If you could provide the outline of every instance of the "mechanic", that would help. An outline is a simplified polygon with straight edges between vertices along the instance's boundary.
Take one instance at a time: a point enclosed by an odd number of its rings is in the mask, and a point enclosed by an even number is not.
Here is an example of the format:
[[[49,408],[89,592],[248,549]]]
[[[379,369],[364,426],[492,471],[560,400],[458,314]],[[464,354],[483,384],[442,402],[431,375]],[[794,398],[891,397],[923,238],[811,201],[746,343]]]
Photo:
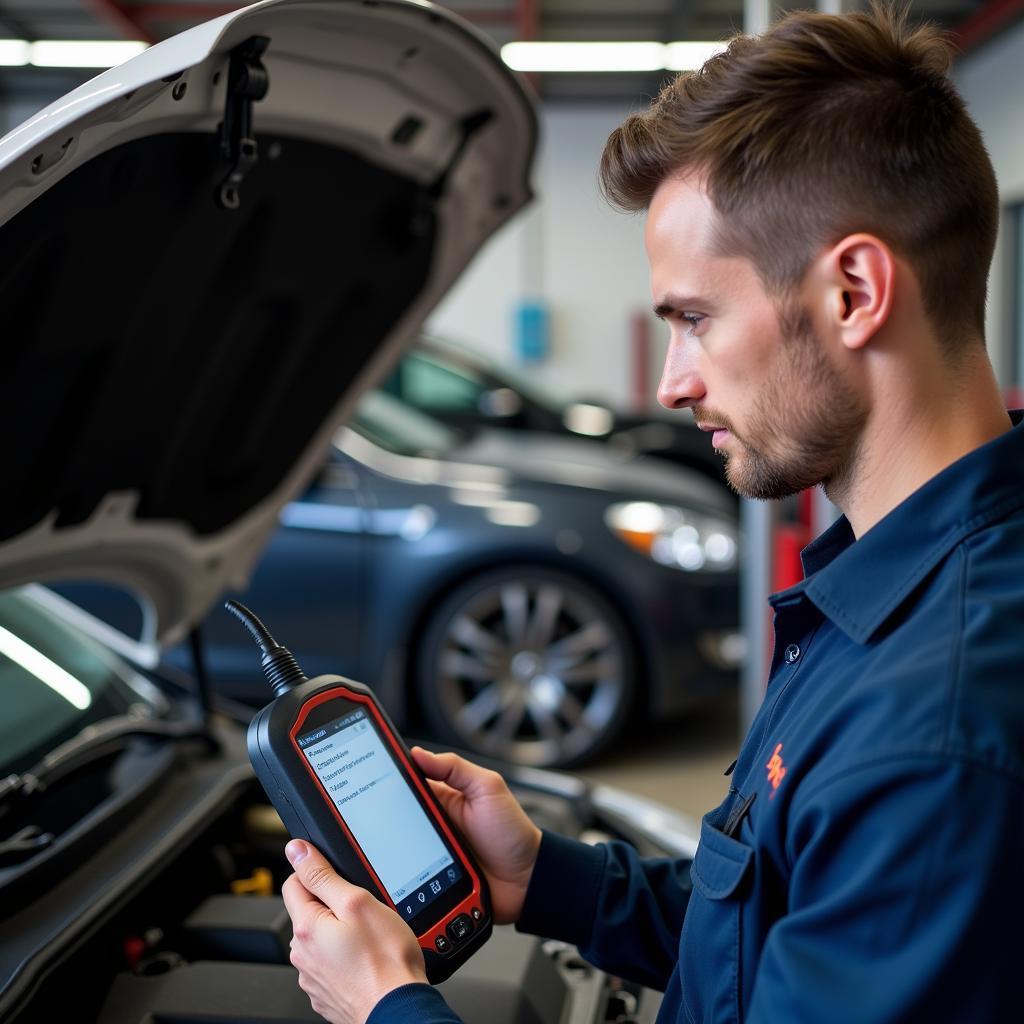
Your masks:
[[[647,111],[632,115],[608,139],[601,170],[605,192],[620,208],[644,211],[655,308],[672,332],[658,398],[671,409],[689,408],[726,458],[729,481],[743,496],[774,500],[820,483],[845,515],[803,552],[805,580],[773,598],[775,646],[765,700],[739,754],[726,801],[704,817],[695,861],[643,860],[625,843],[590,846],[536,830],[499,776],[450,754],[414,756],[474,849],[491,883],[496,921],[569,942],[604,970],[665,991],[659,1021],[1019,1021],[1024,999],[1024,727],[1024,433],[1006,411],[983,342],[986,284],[998,224],[998,188],[979,133],[947,76],[950,48],[942,36],[877,7],[867,14],[791,14],[761,37],[738,37],[698,73],[675,79]],[[393,911],[338,878],[315,849],[295,840],[285,849],[295,870],[283,892],[295,929],[292,960],[315,1010],[333,1022],[455,1021],[439,992],[427,986],[414,937]]]

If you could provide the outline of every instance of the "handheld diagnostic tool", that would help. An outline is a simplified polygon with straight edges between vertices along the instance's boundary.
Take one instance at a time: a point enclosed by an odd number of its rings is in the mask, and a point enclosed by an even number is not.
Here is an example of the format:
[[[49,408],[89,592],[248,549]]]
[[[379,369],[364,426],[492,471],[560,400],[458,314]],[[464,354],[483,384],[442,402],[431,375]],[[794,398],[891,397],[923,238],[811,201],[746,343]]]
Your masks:
[[[230,600],[225,607],[241,621],[263,651],[262,665],[276,698],[255,715],[248,729],[248,750],[256,775],[292,837],[308,839],[345,879],[367,889],[407,921],[423,951],[428,979],[434,984],[444,980],[489,938],[492,926],[491,904],[485,878],[412,759],[410,752],[368,686],[331,674],[307,680],[290,652],[276,643],[260,620],[243,605]]]

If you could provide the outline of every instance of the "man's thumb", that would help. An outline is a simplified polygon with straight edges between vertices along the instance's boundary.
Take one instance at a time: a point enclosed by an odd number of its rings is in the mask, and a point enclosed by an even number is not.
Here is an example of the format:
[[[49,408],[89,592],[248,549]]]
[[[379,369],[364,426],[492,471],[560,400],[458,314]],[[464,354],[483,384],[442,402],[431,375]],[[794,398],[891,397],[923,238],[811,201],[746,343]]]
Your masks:
[[[294,838],[285,846],[285,853],[303,887],[337,914],[341,911],[341,905],[345,894],[353,887],[338,875],[318,850],[306,841]]]

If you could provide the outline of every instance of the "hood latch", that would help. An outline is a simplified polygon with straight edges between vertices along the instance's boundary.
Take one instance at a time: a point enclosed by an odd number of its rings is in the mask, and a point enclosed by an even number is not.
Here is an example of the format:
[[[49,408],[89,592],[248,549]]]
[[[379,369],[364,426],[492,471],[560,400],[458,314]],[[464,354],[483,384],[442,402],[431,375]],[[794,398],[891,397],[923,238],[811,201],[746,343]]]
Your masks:
[[[219,126],[219,139],[222,156],[232,167],[217,189],[216,200],[221,208],[233,210],[240,207],[239,186],[258,159],[258,144],[253,134],[252,121],[252,104],[266,97],[269,87],[269,76],[260,59],[271,41],[266,36],[252,36],[232,50],[226,92],[224,116]]]

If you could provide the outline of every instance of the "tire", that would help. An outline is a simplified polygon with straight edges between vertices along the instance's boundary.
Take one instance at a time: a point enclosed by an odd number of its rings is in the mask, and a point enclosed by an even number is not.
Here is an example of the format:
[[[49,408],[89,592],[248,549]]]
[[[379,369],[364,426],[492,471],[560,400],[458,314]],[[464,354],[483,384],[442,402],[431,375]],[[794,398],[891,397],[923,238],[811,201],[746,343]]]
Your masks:
[[[473,577],[456,588],[429,618],[418,649],[416,686],[425,721],[438,738],[468,750],[510,762],[539,767],[574,766],[594,757],[616,737],[628,718],[636,691],[637,660],[631,637],[620,615],[592,584],[567,573],[536,566],[510,566]]]

